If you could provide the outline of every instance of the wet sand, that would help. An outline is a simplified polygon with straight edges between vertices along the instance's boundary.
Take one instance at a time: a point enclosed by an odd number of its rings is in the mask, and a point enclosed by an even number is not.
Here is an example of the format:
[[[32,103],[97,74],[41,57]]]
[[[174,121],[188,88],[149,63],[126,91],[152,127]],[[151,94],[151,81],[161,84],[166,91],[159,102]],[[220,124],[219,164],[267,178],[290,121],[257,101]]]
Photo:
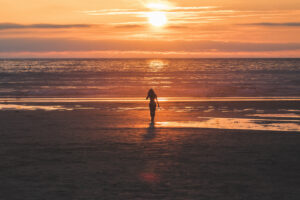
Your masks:
[[[104,102],[26,103],[9,102],[0,111],[0,152],[1,156],[0,169],[0,198],[5,200],[22,199],[132,199],[278,199],[299,199],[300,189],[299,156],[300,152],[299,107],[300,101],[266,102],[161,102],[162,109],[158,111],[155,125],[149,124],[149,114],[145,102],[117,103]],[[197,124],[208,119],[232,118],[235,124],[243,123],[241,119],[262,119],[262,122],[253,122],[253,124],[264,124],[265,130],[254,130],[250,123],[248,129],[238,130],[238,126],[222,128],[215,123],[209,128]],[[284,124],[287,120],[291,131],[280,131],[276,124]],[[42,106],[57,107],[47,111]],[[12,105],[23,105],[15,110]],[[40,106],[35,110],[28,107]],[[261,118],[255,115],[266,114]]]

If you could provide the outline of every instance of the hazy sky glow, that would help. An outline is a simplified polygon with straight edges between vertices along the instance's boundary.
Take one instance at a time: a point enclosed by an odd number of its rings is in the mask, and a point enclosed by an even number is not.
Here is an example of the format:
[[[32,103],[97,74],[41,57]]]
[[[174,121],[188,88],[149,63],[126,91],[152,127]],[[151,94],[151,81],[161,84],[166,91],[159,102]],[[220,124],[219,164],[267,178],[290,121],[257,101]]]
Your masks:
[[[177,57],[289,57],[300,57],[300,7],[299,0],[254,0],[250,1],[222,0],[189,0],[185,1],[179,0],[160,1],[154,0],[83,0],[74,1],[68,0],[54,0],[50,1],[42,0],[0,0],[0,57]]]

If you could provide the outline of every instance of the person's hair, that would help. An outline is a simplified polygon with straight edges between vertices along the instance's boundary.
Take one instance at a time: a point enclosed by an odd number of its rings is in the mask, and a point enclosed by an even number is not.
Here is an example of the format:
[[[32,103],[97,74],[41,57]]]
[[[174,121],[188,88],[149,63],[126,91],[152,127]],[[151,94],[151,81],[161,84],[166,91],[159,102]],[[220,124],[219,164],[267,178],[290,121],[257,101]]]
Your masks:
[[[148,96],[156,97],[157,96],[153,89],[151,89],[153,88],[149,89],[148,94]]]

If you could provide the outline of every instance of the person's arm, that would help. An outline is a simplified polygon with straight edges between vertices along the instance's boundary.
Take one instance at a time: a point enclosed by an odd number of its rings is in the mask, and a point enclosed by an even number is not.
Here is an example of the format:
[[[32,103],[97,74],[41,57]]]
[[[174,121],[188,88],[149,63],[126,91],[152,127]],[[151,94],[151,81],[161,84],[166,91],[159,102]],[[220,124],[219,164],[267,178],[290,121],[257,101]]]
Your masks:
[[[157,96],[156,99],[156,101],[158,105],[158,107],[160,107]]]
[[[149,93],[148,96],[147,95],[146,99],[147,101],[149,97]]]

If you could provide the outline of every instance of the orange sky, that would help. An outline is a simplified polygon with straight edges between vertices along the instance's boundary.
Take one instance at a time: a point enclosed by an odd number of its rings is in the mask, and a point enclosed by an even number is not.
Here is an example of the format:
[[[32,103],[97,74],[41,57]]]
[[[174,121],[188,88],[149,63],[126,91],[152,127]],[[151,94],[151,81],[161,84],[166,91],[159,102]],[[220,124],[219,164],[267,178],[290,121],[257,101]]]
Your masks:
[[[167,1],[147,0],[82,0],[76,1],[72,0],[21,0],[0,0],[0,57],[300,57],[300,7],[299,0],[253,0],[249,1],[223,0],[171,0]],[[160,27],[156,27],[149,23],[149,13],[160,12],[167,18],[167,23]]]

